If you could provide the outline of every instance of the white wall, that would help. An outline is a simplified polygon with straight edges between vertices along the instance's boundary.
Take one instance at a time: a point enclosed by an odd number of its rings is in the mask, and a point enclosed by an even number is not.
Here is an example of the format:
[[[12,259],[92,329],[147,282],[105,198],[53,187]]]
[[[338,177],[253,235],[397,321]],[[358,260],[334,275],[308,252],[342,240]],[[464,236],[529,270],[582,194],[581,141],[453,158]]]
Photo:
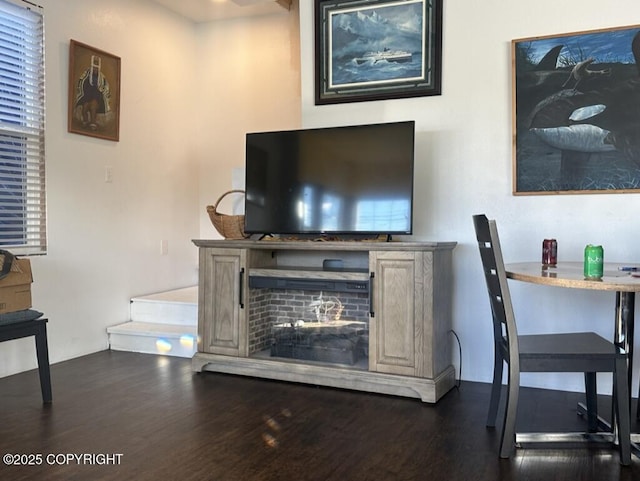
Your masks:
[[[197,284],[197,251],[191,239],[219,237],[205,213],[205,206],[231,187],[232,169],[244,165],[244,133],[249,130],[300,127],[300,63],[297,1],[292,12],[245,19],[213,22],[197,25],[148,0],[40,0],[45,10],[47,89],[46,147],[49,247],[48,255],[32,259],[34,308],[44,311],[49,318],[49,350],[52,363],[108,348],[106,327],[129,320],[129,299],[135,296]],[[122,82],[120,142],[113,142],[67,133],[68,51],[71,38],[122,58]],[[32,338],[3,343],[0,355],[0,377],[36,367]],[[113,168],[113,183],[105,183],[105,167]],[[160,241],[168,241],[168,255],[161,255]]]
[[[194,128],[198,124],[193,115],[194,30],[191,24],[146,1],[112,0],[41,0],[45,10],[46,49],[46,164],[49,246],[47,256],[32,258],[34,280],[32,291],[34,308],[41,310],[48,316],[50,361],[55,362],[108,348],[106,327],[129,319],[129,298],[133,296],[197,284],[197,253],[190,240],[198,236],[198,167]],[[71,38],[122,57],[122,85],[120,141],[114,142],[67,133],[68,51]],[[33,338],[3,343],[0,352],[0,376],[36,367]],[[105,183],[105,166],[113,168],[113,183]],[[161,256],[160,240],[168,240],[168,255]]]
[[[205,206],[212,204],[225,192],[231,188],[232,168],[244,168],[245,156],[245,136],[247,132],[299,128],[301,122],[299,26],[296,1],[291,11],[252,18],[223,21],[200,25],[197,29],[199,76],[198,117],[201,158],[201,174],[199,180],[199,198],[200,230],[203,238],[220,238],[205,212]],[[238,196],[228,196],[218,209],[224,213],[232,213],[233,202]]]
[[[640,11],[635,0],[617,0],[614,8],[604,8],[596,0],[541,0],[537,2],[490,0],[483,2],[445,1],[442,96],[324,106],[314,106],[314,55],[312,2],[300,2],[301,37],[302,113],[304,126],[317,126],[415,119],[417,132],[415,231],[413,238],[417,240],[453,240],[459,243],[454,253],[454,327],[462,342],[462,377],[467,380],[490,381],[492,365],[492,346],[489,307],[471,220],[473,214],[484,212],[498,221],[505,261],[539,260],[541,253],[541,242],[546,237],[558,238],[560,260],[581,260],[584,247],[588,242],[604,245],[606,261],[640,262],[639,223],[640,201],[637,194],[537,196],[512,196],[511,191],[511,66],[510,45],[511,39],[640,23]],[[542,330],[595,330],[608,338],[613,334],[614,294],[609,293],[552,288],[512,283],[512,295],[521,334]],[[573,375],[543,376],[528,375],[522,380],[525,384],[563,389],[582,389],[582,377]],[[636,356],[635,373],[640,372],[640,356]],[[636,352],[640,352],[640,335],[635,342]],[[608,379],[602,378],[602,387],[608,389]]]

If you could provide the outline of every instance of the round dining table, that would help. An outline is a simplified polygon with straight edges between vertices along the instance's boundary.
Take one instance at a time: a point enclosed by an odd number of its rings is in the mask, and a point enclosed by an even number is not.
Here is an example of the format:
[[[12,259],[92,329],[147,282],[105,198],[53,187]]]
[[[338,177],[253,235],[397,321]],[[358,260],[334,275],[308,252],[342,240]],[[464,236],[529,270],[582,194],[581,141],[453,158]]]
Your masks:
[[[629,361],[629,392],[631,397],[634,338],[634,322],[635,294],[640,291],[640,264],[604,263],[603,276],[597,279],[585,278],[582,262],[558,262],[556,266],[545,266],[539,262],[522,262],[505,264],[506,275],[509,279],[536,284],[556,287],[586,289],[615,292],[615,328],[613,342],[627,352]],[[640,440],[640,434],[632,434],[632,440],[636,445],[637,451]],[[636,417],[640,420],[640,400],[636,411]]]

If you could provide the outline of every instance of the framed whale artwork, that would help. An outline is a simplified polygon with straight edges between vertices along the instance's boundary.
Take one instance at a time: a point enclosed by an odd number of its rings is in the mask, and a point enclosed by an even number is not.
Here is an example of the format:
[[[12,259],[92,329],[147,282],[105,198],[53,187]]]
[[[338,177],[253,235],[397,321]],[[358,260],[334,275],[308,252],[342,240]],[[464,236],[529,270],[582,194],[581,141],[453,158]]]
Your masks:
[[[437,95],[441,95],[442,33],[442,0],[315,0],[316,93],[315,100],[316,105]]]
[[[547,36],[516,39],[511,42],[512,63],[513,147],[513,195],[605,193],[640,192],[640,25],[635,25]]]

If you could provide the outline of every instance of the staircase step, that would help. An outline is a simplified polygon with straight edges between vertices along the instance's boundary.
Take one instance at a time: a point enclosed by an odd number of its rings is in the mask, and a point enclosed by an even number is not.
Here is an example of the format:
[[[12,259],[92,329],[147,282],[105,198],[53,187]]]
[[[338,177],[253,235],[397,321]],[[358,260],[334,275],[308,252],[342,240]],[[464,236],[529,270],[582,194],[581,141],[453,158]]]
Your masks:
[[[160,354],[191,358],[197,350],[197,326],[189,326],[131,321],[119,325],[108,327],[107,330],[109,337],[110,349],[120,351],[127,351],[154,354]]]
[[[130,308],[130,320],[137,322],[156,323],[197,326],[197,318],[198,286],[193,286],[149,295],[132,298]]]
[[[110,349],[115,350],[167,355],[192,358],[197,349],[197,315],[198,287],[194,286],[133,298],[130,303],[130,321],[107,328]]]

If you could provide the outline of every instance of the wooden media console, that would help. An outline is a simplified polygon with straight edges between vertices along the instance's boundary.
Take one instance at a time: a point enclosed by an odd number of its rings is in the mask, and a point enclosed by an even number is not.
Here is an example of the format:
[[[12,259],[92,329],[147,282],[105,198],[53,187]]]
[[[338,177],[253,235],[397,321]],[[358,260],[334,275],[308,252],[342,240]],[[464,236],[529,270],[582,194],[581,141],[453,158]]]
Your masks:
[[[191,362],[196,372],[205,370],[418,398],[425,402],[435,402],[455,385],[455,373],[451,358],[452,254],[456,242],[405,242],[347,241],[343,242],[224,240],[193,240],[199,251],[198,351]]]

